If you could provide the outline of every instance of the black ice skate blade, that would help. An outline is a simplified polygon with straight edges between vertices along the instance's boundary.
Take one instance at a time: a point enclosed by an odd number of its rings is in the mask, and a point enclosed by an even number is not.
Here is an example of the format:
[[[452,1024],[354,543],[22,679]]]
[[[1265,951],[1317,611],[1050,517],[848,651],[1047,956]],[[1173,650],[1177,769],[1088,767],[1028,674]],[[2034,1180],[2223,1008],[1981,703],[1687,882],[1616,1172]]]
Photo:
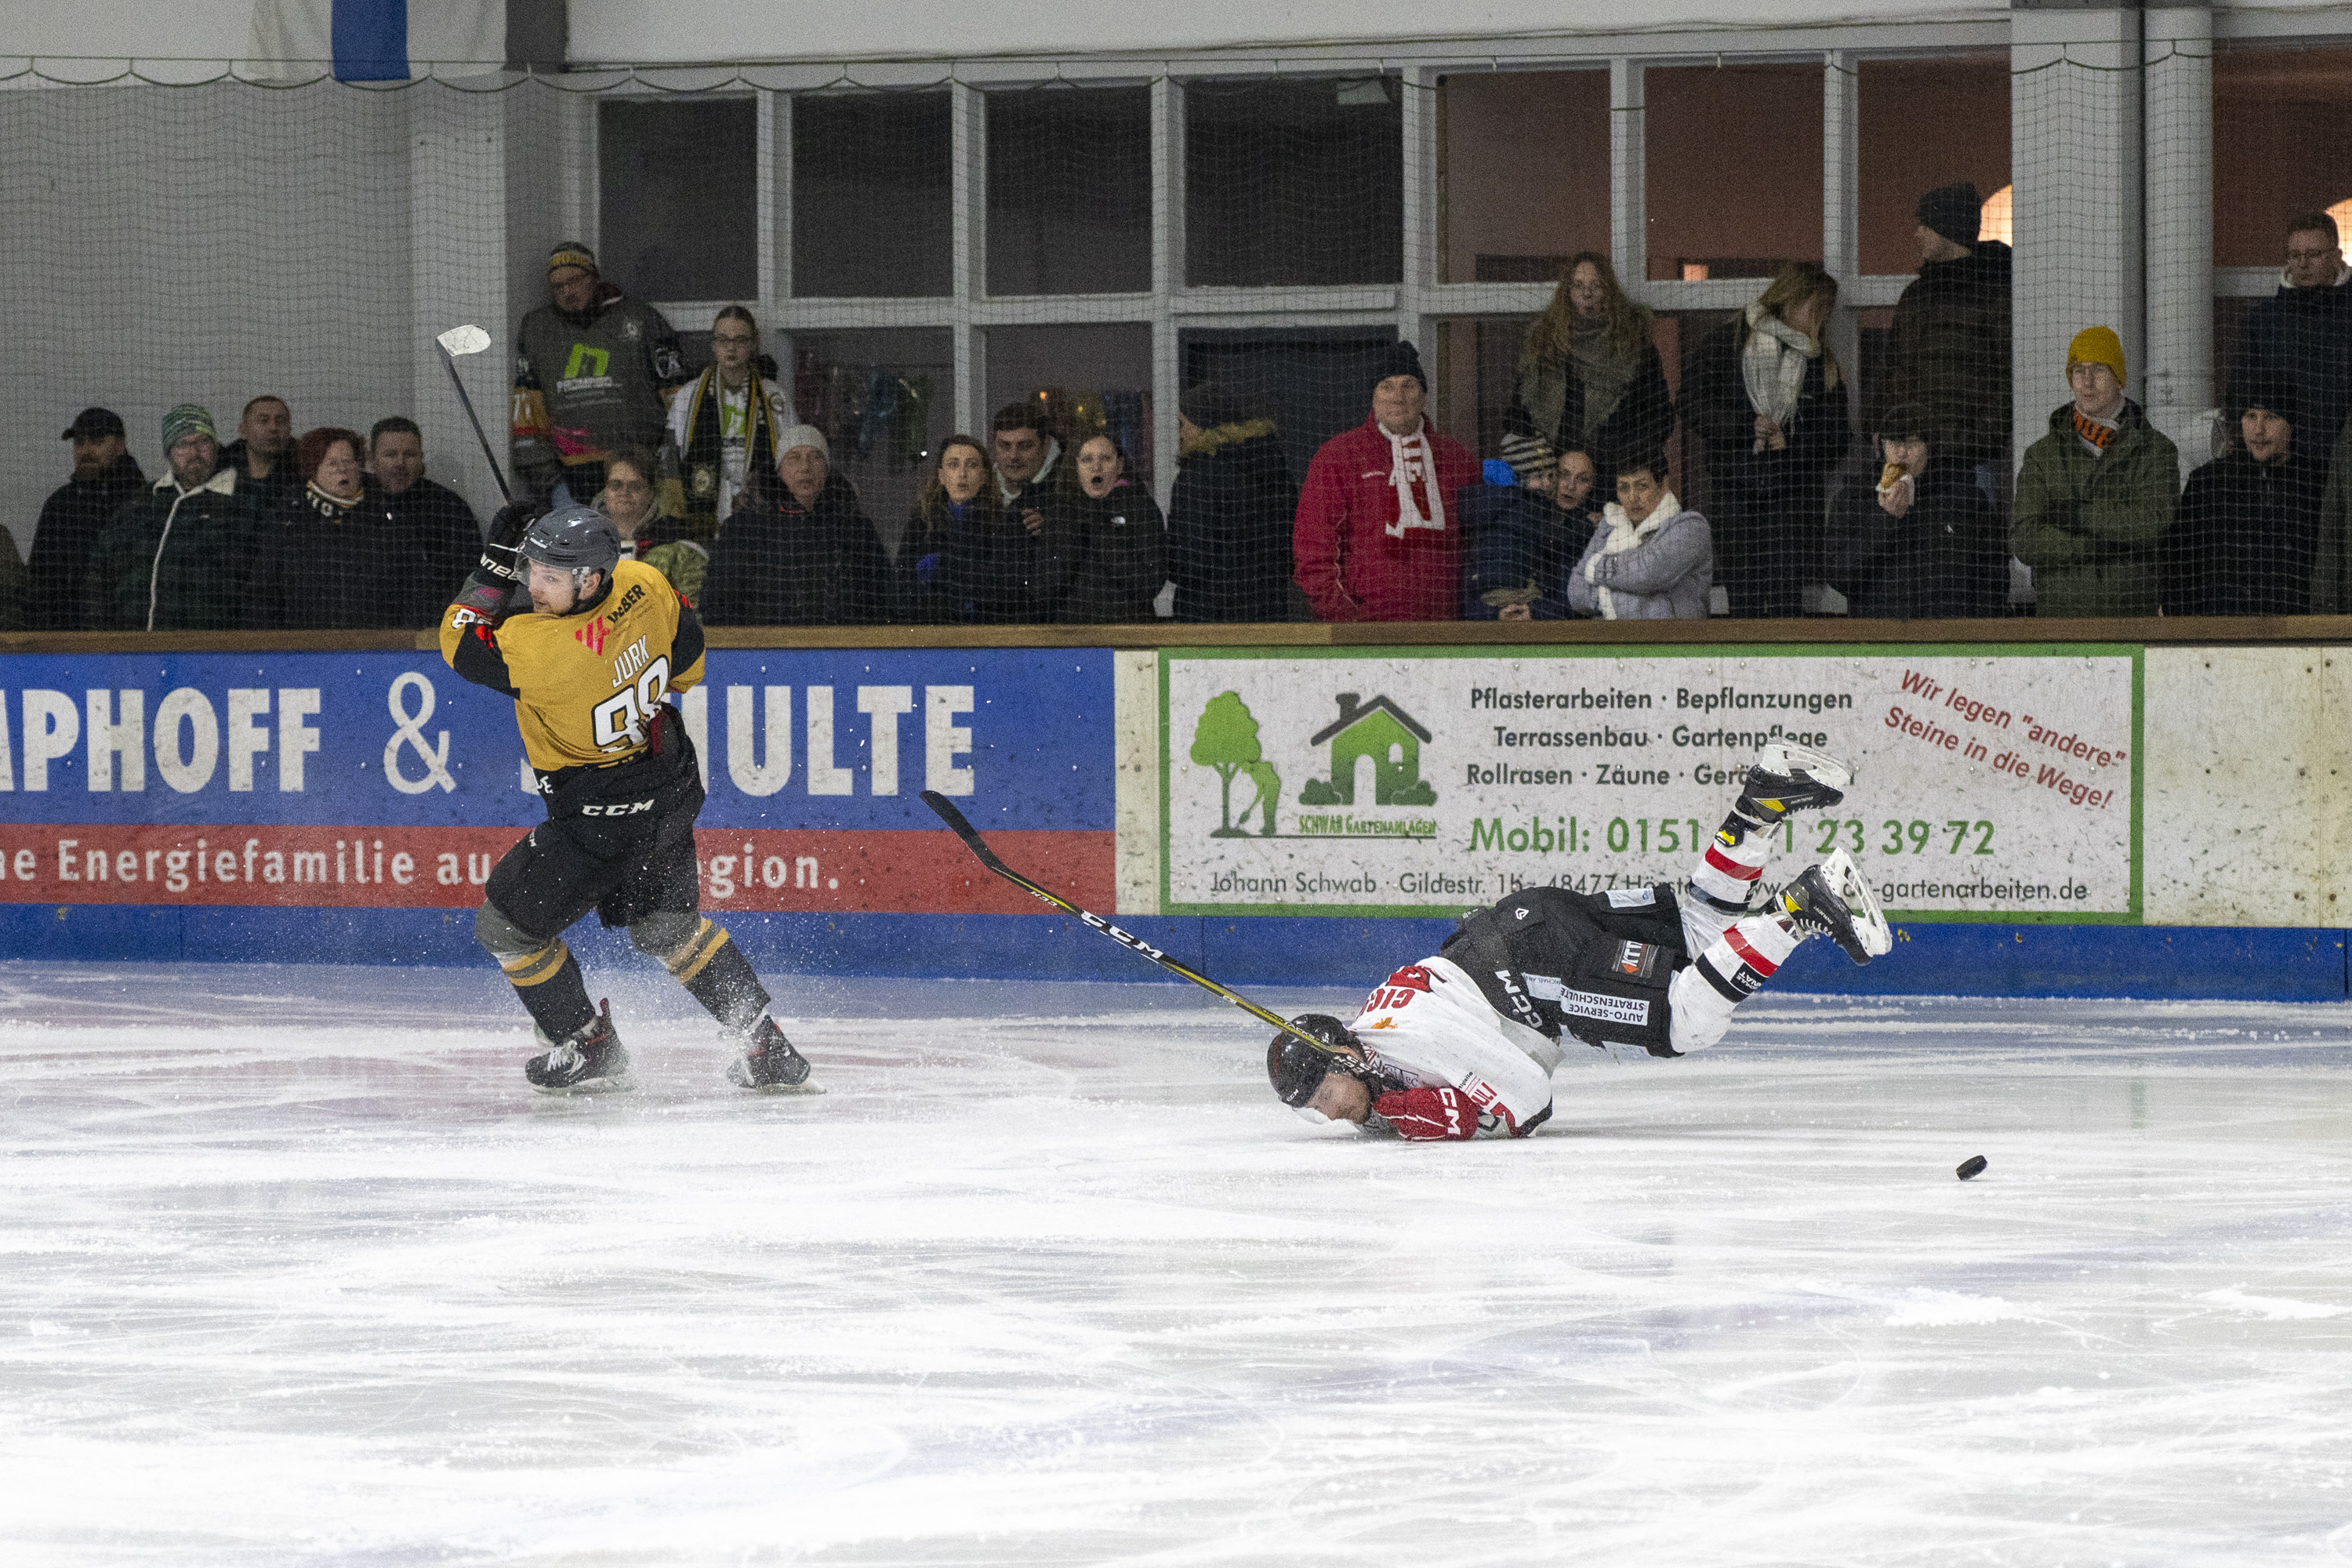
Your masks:
[[[751,1093],[764,1096],[815,1096],[826,1094],[827,1089],[812,1078],[796,1084],[777,1083],[756,1085],[734,1084],[737,1088]]]
[[[616,1075],[583,1080],[570,1085],[549,1085],[530,1084],[535,1092],[555,1098],[570,1098],[628,1092],[633,1092],[637,1087],[632,1074]]]

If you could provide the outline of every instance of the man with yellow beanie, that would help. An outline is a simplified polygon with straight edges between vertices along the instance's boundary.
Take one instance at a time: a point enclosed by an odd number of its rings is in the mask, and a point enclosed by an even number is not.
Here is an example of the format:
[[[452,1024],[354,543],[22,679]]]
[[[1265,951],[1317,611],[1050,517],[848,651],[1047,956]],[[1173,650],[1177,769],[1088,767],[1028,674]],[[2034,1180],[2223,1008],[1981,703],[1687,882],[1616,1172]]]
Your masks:
[[[2173,444],[2149,424],[2140,405],[2125,397],[2126,361],[2117,333],[2102,325],[2078,332],[2069,349],[2066,377],[2074,397],[2050,416],[2050,432],[2028,447],[2019,478],[2011,538],[2012,552],[2033,571],[2039,616],[2058,617],[2156,616],[2158,612],[2160,544],[2173,522],[2179,487],[2178,453]]]

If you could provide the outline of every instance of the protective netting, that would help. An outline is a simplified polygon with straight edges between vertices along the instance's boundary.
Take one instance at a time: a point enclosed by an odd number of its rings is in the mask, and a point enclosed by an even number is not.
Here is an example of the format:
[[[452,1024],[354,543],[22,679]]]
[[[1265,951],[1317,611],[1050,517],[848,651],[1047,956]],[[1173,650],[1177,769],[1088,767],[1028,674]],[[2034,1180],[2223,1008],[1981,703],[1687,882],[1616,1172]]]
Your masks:
[[[58,629],[429,625],[503,495],[450,379],[455,366],[507,480],[528,504],[596,501],[717,625],[1494,617],[2291,614],[2352,607],[2351,501],[2326,488],[2330,454],[2352,401],[2352,300],[2304,221],[2351,201],[2352,49],[2213,45],[2146,33],[1931,58],[1564,64],[1538,69],[784,90],[731,73],[686,88],[620,75],[391,85],[47,88],[0,94],[0,194],[16,221],[0,312],[27,373],[5,382],[8,519],[29,567],[0,590],[0,621]],[[110,411],[76,427],[89,468],[66,486],[55,434],[87,406]],[[445,363],[435,335],[470,322],[490,350]]]

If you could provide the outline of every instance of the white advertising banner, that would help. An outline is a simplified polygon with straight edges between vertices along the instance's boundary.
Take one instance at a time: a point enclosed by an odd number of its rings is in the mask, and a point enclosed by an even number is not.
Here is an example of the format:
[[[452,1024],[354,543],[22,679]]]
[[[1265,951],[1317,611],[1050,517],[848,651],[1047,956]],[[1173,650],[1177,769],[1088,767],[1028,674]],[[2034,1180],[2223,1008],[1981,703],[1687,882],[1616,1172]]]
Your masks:
[[[1791,649],[1559,649],[1503,657],[1484,649],[1168,650],[1160,654],[1163,913],[1453,915],[1531,885],[1594,890],[1681,879],[1738,795],[1741,772],[1762,742],[1782,739],[1852,763],[1856,779],[1843,805],[1785,823],[1773,884],[1837,847],[1852,852],[1890,910],[1907,919],[2135,921],[2140,918],[2141,650],[2134,646]]]

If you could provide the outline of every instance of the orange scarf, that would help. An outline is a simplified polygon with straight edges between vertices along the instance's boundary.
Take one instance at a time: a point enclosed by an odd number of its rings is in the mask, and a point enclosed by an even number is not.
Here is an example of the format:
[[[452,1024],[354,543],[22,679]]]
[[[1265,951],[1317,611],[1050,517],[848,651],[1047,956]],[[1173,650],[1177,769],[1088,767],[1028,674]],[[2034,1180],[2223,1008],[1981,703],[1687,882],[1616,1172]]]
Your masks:
[[[2117,427],[2091,418],[2076,407],[2072,412],[2074,429],[2080,437],[2103,455],[2112,438],[2116,432]]]

